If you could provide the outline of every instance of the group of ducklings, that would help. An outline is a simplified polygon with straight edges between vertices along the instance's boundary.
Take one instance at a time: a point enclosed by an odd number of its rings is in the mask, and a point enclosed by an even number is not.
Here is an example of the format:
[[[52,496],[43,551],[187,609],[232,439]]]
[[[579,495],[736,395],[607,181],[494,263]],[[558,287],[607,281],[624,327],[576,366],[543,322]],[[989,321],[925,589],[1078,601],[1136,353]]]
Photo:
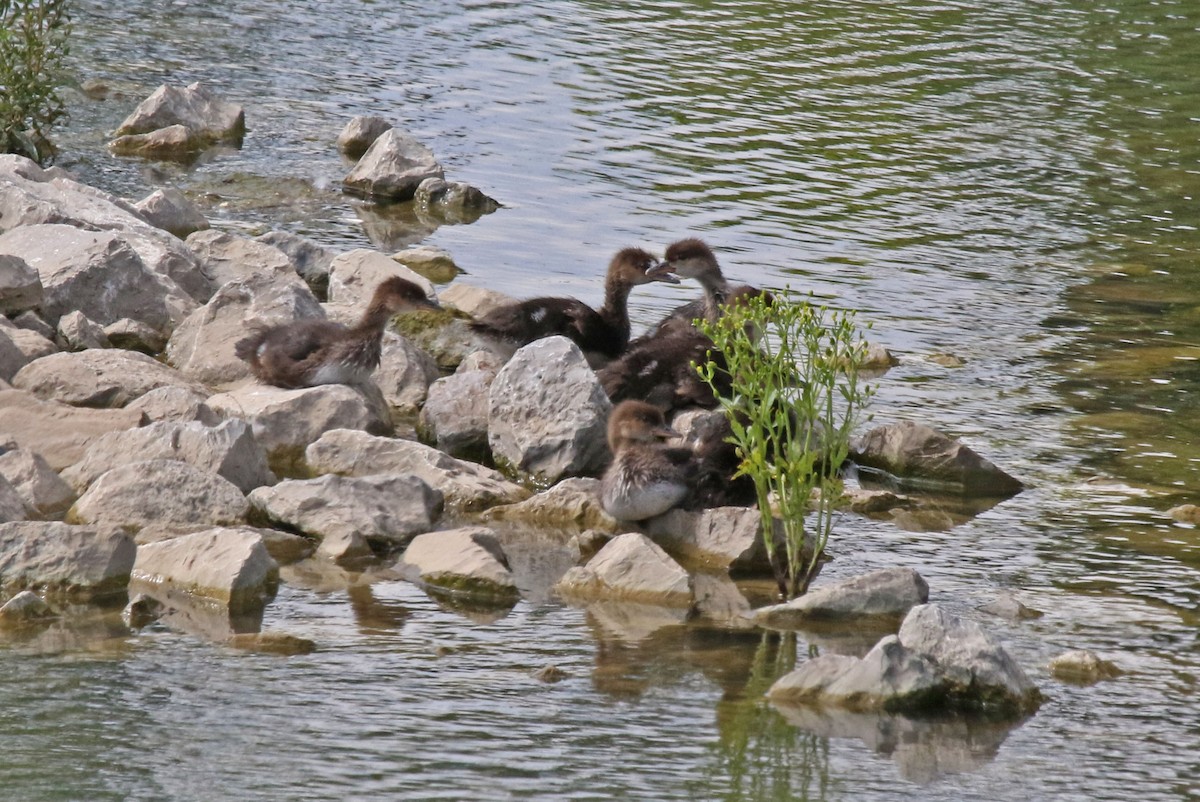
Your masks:
[[[615,406],[608,421],[607,438],[614,457],[601,482],[601,502],[606,511],[620,520],[641,521],[679,505],[708,506],[730,490],[731,455],[725,442],[700,443],[690,449],[666,444],[679,435],[667,426],[666,415],[686,406],[713,407],[716,397],[691,366],[712,352],[712,342],[693,325],[697,318],[716,320],[725,305],[761,292],[748,286],[730,286],[710,248],[700,239],[690,238],[671,243],[661,261],[639,247],[624,248],[615,254],[606,271],[604,304],[597,310],[573,298],[539,297],[502,305],[470,322],[470,328],[506,357],[525,344],[554,335],[567,336],[581,348]],[[287,389],[335,383],[357,384],[367,379],[379,365],[383,332],[388,321],[396,314],[439,307],[419,286],[398,276],[381,281],[357,325],[347,327],[327,320],[305,320],[258,328],[235,345],[235,353],[260,381]],[[652,282],[679,283],[681,278],[695,278],[704,290],[703,297],[675,309],[646,334],[632,340],[627,302],[633,287]]]

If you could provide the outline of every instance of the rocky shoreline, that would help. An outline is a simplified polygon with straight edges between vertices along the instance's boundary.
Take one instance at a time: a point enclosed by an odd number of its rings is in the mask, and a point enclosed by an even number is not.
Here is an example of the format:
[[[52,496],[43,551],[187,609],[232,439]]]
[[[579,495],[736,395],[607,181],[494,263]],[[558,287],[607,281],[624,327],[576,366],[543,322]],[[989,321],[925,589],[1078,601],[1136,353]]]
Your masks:
[[[735,507],[669,512],[636,528],[615,520],[599,507],[595,478],[610,459],[602,432],[611,406],[577,345],[561,337],[536,341],[502,364],[464,324],[505,298],[455,280],[451,255],[420,247],[389,255],[364,248],[336,254],[293,234],[276,232],[252,239],[210,229],[201,211],[172,189],[132,204],[15,155],[0,160],[0,637],[35,638],[88,605],[125,605],[126,634],[155,620],[221,643],[269,652],[300,653],[321,645],[260,631],[262,615],[290,566],[364,568],[414,582],[428,590],[503,610],[523,599],[655,606],[672,622],[697,617],[723,628],[800,629],[816,625],[879,630],[883,638],[865,655],[828,655],[805,662],[769,691],[775,704],[894,714],[964,711],[1014,721],[1035,712],[1043,696],[1001,646],[976,625],[928,603],[929,589],[917,572],[900,568],[822,586],[795,602],[756,609],[735,580],[767,571],[757,510]],[[288,391],[255,383],[232,349],[250,320],[351,319],[381,279],[394,274],[416,282],[447,311],[414,315],[386,335],[374,387],[330,385]],[[864,488],[873,476],[888,486],[848,492],[848,515],[925,519],[931,528],[947,528],[1021,490],[1021,483],[953,439],[920,424],[902,422],[866,433],[854,448]],[[369,198],[411,202],[453,216],[497,207],[475,188],[447,182],[431,153],[389,124],[354,120],[338,145],[361,156],[346,189]],[[245,118],[196,86],[156,95],[144,121],[126,122],[113,150],[159,158],[237,136]],[[1064,660],[1054,673],[1081,682],[1111,677],[1115,668],[1087,654]],[[187,108],[163,115],[168,100]],[[208,120],[188,129],[188,113]]]

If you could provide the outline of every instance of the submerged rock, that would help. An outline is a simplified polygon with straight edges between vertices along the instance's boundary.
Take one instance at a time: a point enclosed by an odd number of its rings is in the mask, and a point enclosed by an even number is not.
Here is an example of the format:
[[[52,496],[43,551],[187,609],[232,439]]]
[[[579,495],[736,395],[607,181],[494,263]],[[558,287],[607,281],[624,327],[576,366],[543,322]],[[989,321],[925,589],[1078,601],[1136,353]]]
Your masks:
[[[931,487],[953,488],[967,495],[992,496],[1010,496],[1022,491],[1023,484],[963,444],[927,426],[909,421],[903,421],[892,425],[877,427],[854,442],[850,457],[860,466],[881,470],[905,482]]]
[[[8,628],[19,627],[46,620],[54,617],[53,611],[47,603],[32,591],[20,591],[0,607],[0,628]]]
[[[1074,650],[1060,655],[1052,659],[1049,666],[1052,675],[1061,681],[1075,684],[1088,685],[1118,677],[1123,673],[1114,663],[1103,659],[1090,650]]]

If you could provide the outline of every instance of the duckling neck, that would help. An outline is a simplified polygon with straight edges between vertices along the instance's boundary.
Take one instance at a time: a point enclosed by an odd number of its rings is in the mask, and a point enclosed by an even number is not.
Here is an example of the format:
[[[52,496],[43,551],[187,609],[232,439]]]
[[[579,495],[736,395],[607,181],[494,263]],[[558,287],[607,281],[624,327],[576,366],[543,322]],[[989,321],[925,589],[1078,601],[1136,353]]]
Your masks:
[[[729,284],[723,277],[718,276],[714,279],[710,279],[701,283],[705,294],[705,316],[710,322],[714,322],[720,317],[722,305],[726,302],[729,294]]]
[[[357,334],[364,336],[368,335],[381,338],[385,327],[389,320],[393,317],[394,313],[381,303],[371,303],[357,324],[353,327],[353,331]]]
[[[627,341],[630,334],[631,328],[628,316],[627,303],[632,287],[627,283],[615,277],[610,277],[606,280],[604,305],[598,310],[598,314],[607,322],[622,333]]]

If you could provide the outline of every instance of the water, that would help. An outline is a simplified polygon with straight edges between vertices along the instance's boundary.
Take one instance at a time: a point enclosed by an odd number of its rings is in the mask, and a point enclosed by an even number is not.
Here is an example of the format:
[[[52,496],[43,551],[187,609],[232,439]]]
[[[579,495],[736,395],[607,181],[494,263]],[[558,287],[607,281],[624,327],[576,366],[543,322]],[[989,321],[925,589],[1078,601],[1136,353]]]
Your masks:
[[[615,249],[701,235],[715,247],[730,277],[850,307],[903,362],[877,381],[876,421],[915,418],[952,433],[1032,485],[1025,493],[948,530],[846,516],[836,529],[827,579],[892,565],[914,566],[930,581],[932,599],[962,613],[1006,590],[1047,615],[1029,623],[986,619],[1050,697],[1038,714],[1011,731],[987,732],[947,723],[941,740],[868,726],[855,735],[794,726],[759,698],[796,648],[837,648],[812,635],[795,643],[696,625],[633,631],[617,620],[533,597],[499,618],[448,610],[408,583],[289,583],[266,612],[265,628],[314,638],[318,652],[291,658],[244,654],[157,627],[131,636],[108,616],[81,633],[1,649],[0,724],[8,737],[0,774],[4,797],[24,800],[393,799],[888,799],[917,793],[934,800],[1194,799],[1200,776],[1200,717],[1196,702],[1200,538],[1165,512],[1197,497],[1200,332],[1197,213],[1200,102],[1191,65],[1200,43],[1200,9],[1183,0],[940,2],[693,2],[589,3],[129,2],[77,4],[72,61],[81,79],[103,79],[115,93],[105,102],[74,96],[60,162],[90,182],[135,199],[168,182],[194,195],[218,226],[248,234],[283,227],[337,248],[384,246],[371,209],[336,191],[348,167],[332,145],[349,116],[366,112],[390,118],[433,148],[451,178],[476,184],[505,205],[474,224],[438,228],[423,239],[451,251],[472,282],[523,296],[551,291],[599,301],[599,273]],[[157,83],[202,80],[248,109],[245,145],[184,168],[112,158],[102,149],[108,133]],[[1116,681],[1080,688],[1051,680],[1046,661],[1069,648],[1092,648],[1129,672]],[[653,285],[633,295],[634,325],[645,325],[695,289]],[[530,677],[549,663],[569,674],[554,685]],[[964,363],[948,369],[932,359],[947,353]]]

